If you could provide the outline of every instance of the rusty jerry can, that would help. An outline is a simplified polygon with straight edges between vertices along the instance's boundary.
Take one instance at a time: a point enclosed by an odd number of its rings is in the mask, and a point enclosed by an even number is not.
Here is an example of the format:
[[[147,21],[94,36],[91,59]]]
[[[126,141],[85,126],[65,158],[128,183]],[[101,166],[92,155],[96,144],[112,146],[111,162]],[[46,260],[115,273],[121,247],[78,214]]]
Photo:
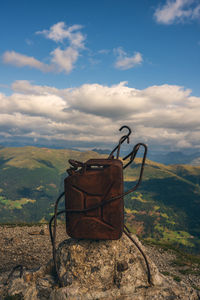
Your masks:
[[[73,171],[65,180],[65,196],[66,218],[66,228],[67,234],[71,237],[79,239],[119,239],[122,235],[124,223],[124,204],[122,194],[123,196],[123,165],[120,160],[111,158],[112,159],[91,159],[84,163],[78,171]],[[108,201],[111,199],[115,199],[116,200]],[[77,210],[81,212],[73,212]]]
[[[141,180],[145,161],[147,148],[145,144],[140,143],[135,146],[130,154],[123,158],[123,160],[130,158],[129,162],[124,167],[122,162],[119,158],[119,154],[121,145],[126,139],[129,144],[129,136],[132,130],[127,126],[121,126],[120,131],[125,128],[130,132],[126,135],[122,136],[117,145],[106,159],[91,159],[86,162],[81,162],[73,160],[68,160],[72,167],[66,171],[70,174],[65,180],[64,184],[65,188],[65,201],[66,223],[66,228],[67,234],[71,237],[79,239],[108,239],[112,240],[121,238],[124,227],[124,202],[123,197],[137,188]],[[123,170],[132,163],[141,145],[145,150],[140,174],[138,182],[134,187],[127,192],[124,193],[123,188]],[[113,154],[117,151],[116,159]]]

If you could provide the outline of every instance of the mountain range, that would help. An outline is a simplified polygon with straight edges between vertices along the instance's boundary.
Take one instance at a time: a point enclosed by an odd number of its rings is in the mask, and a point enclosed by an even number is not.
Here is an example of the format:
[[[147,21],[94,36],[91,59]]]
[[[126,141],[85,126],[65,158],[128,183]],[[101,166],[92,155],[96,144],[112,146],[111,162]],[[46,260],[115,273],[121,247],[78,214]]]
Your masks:
[[[185,164],[196,165],[200,165],[200,152],[195,152],[187,153],[180,151],[168,151],[170,152],[164,151],[148,151],[148,156],[150,160],[164,164],[168,165],[173,164]],[[108,149],[106,149],[95,148],[92,150],[100,154],[108,154],[112,151]],[[122,154],[125,156],[126,154],[127,153],[122,150]],[[131,151],[131,147],[129,150]]]

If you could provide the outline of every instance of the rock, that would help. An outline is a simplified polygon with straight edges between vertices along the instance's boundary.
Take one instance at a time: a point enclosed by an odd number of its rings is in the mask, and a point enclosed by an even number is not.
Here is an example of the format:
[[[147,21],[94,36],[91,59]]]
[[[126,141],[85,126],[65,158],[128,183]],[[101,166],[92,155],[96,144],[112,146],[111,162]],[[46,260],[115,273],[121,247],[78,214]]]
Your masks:
[[[107,300],[112,299],[117,300],[151,300],[170,299],[195,300],[199,299],[196,291],[183,284],[178,284],[171,280],[160,274],[154,263],[147,257],[150,266],[151,274],[151,286],[148,281],[147,268],[144,259],[137,247],[123,233],[122,239],[111,241],[112,240],[102,241],[82,240],[68,239],[60,243],[57,252],[57,262],[59,274],[64,284],[64,287],[59,287],[53,275],[53,264],[52,259],[47,265],[42,267],[36,271],[26,271],[22,278],[14,278],[9,284],[7,288],[7,294],[11,296],[23,294],[24,300],[43,300],[47,299],[54,300],[92,300],[96,299]],[[145,253],[144,248],[134,235],[134,238]]]

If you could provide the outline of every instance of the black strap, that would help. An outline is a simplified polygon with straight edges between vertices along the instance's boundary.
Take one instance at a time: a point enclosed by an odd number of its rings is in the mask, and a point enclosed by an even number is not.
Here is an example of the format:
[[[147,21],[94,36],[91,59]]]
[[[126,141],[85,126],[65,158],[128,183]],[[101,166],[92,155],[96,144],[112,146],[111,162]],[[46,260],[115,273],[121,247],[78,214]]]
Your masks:
[[[147,258],[145,254],[141,248],[138,244],[133,238],[134,237],[131,237],[130,233],[131,233],[127,227],[128,226],[124,225],[124,232],[127,236],[135,245],[141,253],[145,261],[147,269],[148,281],[149,285],[152,286],[153,284],[152,285],[151,275],[150,268]]]
[[[19,269],[20,273],[20,279],[22,277],[24,269],[24,266],[22,265],[17,265],[14,267],[13,268],[9,274],[7,279],[4,284],[5,285],[7,285],[9,281],[15,272]]]

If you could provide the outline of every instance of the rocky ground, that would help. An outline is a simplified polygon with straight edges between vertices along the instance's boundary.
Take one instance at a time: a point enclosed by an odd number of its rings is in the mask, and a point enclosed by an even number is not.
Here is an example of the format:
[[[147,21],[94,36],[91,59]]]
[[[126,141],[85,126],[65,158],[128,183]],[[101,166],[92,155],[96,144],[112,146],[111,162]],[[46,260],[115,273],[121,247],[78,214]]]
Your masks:
[[[45,264],[52,258],[52,252],[48,229],[48,225],[34,226],[10,226],[0,226],[0,282],[6,280],[9,273],[14,266],[21,264],[27,269],[36,269]],[[146,251],[148,255],[156,265],[161,273],[177,282],[183,282],[199,291],[200,291],[200,264],[198,260],[196,261],[189,258],[173,250],[166,250],[160,247],[151,245],[145,245]],[[57,244],[67,238],[65,230],[65,225],[58,225],[57,232]]]

